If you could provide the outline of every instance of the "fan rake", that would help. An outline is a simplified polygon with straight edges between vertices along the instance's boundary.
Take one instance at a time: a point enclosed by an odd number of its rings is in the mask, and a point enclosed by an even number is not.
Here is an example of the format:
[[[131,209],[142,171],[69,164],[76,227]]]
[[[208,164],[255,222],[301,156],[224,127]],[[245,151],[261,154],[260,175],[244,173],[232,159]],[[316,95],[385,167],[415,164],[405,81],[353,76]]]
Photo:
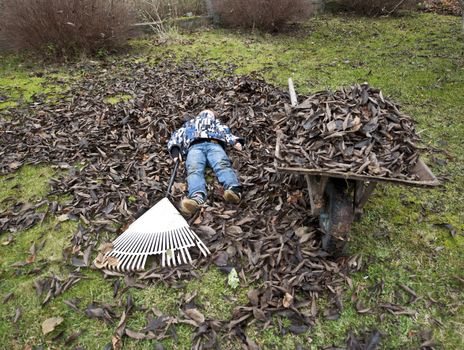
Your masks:
[[[177,159],[169,182],[166,197],[164,198],[130,225],[128,229],[119,236],[112,244],[112,249],[106,253],[104,259],[108,262],[107,267],[121,272],[128,271],[143,271],[149,256],[157,255],[161,255],[161,263],[163,267],[168,266],[168,267],[192,263],[192,258],[188,250],[196,246],[205,257],[210,253],[207,247],[190,227],[187,222],[167,198],[170,192],[179,164]]]

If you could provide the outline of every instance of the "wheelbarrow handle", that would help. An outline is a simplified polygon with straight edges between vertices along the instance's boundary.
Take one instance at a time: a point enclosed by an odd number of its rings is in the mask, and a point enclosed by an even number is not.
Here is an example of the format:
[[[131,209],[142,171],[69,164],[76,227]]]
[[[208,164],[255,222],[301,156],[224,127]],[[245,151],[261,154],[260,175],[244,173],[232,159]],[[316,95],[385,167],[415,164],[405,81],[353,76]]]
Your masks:
[[[169,181],[167,191],[165,197],[169,197],[176,175],[180,162],[179,158],[176,158],[175,165],[174,163],[174,168]]]

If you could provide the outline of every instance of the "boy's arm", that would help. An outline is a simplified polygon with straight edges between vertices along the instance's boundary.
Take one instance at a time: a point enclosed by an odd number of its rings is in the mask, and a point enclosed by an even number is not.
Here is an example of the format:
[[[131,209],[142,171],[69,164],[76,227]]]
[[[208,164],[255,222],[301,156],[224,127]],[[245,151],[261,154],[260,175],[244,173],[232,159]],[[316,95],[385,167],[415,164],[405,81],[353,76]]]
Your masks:
[[[220,126],[225,136],[226,142],[227,144],[231,146],[235,146],[238,144],[242,145],[243,147],[245,143],[245,139],[244,138],[233,135],[229,127],[222,124],[220,124]]]
[[[180,153],[182,156],[184,146],[185,132],[185,127],[183,127],[172,133],[174,134],[172,134],[167,146],[168,146],[168,150],[170,154],[173,158],[177,158]]]

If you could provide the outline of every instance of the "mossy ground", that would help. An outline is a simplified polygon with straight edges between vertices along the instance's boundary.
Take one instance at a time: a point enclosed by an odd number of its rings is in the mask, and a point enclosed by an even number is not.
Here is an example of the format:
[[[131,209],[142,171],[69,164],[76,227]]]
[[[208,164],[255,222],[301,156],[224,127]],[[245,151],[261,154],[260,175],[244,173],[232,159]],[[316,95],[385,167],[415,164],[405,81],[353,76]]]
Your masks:
[[[351,276],[353,286],[344,293],[344,310],[338,320],[330,321],[323,319],[324,299],[319,302],[319,317],[315,327],[302,336],[281,335],[275,325],[263,332],[258,323],[247,330],[248,335],[264,348],[295,348],[296,343],[315,349],[330,345],[342,346],[349,331],[356,333],[377,329],[383,333],[382,349],[414,349],[420,347],[422,330],[432,329],[439,349],[461,349],[464,342],[463,276],[464,262],[464,217],[463,211],[464,163],[464,38],[460,31],[460,18],[427,14],[412,14],[403,17],[374,19],[346,17],[320,17],[280,35],[254,34],[222,30],[208,30],[187,34],[176,33],[176,37],[164,45],[152,45],[152,39],[134,41],[134,60],[155,63],[167,58],[180,60],[193,57],[205,63],[234,64],[238,74],[258,73],[270,82],[285,88],[289,77],[293,78],[298,92],[303,93],[368,81],[371,85],[381,88],[386,95],[401,103],[404,110],[415,118],[425,144],[446,151],[425,155],[434,174],[448,178],[440,189],[428,190],[383,185],[378,187],[368,204],[363,219],[352,227],[350,253],[362,255],[364,264],[362,271]],[[40,226],[15,234],[13,243],[0,247],[0,296],[13,291],[15,298],[0,306],[0,344],[7,349],[23,349],[26,344],[48,344],[49,348],[65,348],[62,341],[53,342],[41,335],[40,326],[43,320],[52,316],[63,316],[65,336],[80,329],[86,330],[72,346],[81,345],[88,349],[102,349],[110,340],[115,327],[73,311],[62,303],[63,299],[79,298],[81,309],[94,300],[112,304],[121,313],[120,298],[113,299],[112,282],[101,278],[98,272],[85,271],[86,279],[42,308],[33,288],[34,277],[26,273],[44,263],[43,276],[53,272],[64,277],[70,272],[57,260],[76,222],[64,222],[59,228],[53,217]],[[181,289],[170,288],[160,283],[147,289],[130,291],[137,306],[155,307],[170,315],[179,315],[180,294],[186,291],[199,293],[196,300],[207,317],[226,319],[235,305],[242,304],[246,297],[246,287],[233,290],[227,286],[227,276],[213,269],[200,272],[201,280],[182,281]],[[45,166],[22,168],[12,175],[0,177],[0,211],[12,204],[11,198],[20,201],[34,201],[44,197],[48,191],[47,182],[55,170]],[[34,75],[35,69],[17,58],[8,57],[0,63],[0,86],[6,86],[7,103],[26,103],[44,82]],[[175,337],[162,342],[169,348],[190,348],[193,331],[189,326],[177,326]],[[26,268],[12,268],[11,264],[28,258],[30,244],[39,237],[47,241],[35,262]],[[417,311],[415,316],[392,316],[378,305],[387,302],[402,304]],[[140,330],[146,323],[144,314],[137,310],[128,322],[129,329]],[[125,349],[150,349],[154,343],[125,340]],[[407,285],[420,297],[412,304],[408,305],[408,295],[399,285]],[[373,312],[362,316],[355,310],[356,298]],[[17,325],[10,323],[18,306],[23,310]],[[239,344],[224,339],[224,348],[237,348]],[[456,231],[454,238],[444,224],[450,224]]]
[[[64,69],[60,71],[54,67],[40,67],[38,62],[16,55],[2,55],[2,61],[0,64],[0,111],[12,107],[16,107],[26,103],[32,103],[37,97],[44,96],[50,102],[59,97],[61,91],[66,85],[66,83],[70,78]],[[51,79],[55,80],[52,83]]]
[[[116,104],[119,102],[130,100],[133,97],[130,95],[115,95],[110,97],[109,97],[105,99],[105,103],[106,102],[110,104]]]

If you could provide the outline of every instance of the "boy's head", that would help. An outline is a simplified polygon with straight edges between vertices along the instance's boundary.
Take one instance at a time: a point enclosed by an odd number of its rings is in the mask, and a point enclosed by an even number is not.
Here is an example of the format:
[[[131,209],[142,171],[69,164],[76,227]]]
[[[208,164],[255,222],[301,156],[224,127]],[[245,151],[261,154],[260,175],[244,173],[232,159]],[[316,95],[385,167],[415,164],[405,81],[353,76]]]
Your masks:
[[[198,114],[200,115],[207,114],[209,117],[216,118],[216,115],[214,111],[207,109],[203,110]]]
[[[216,113],[212,110],[206,109],[199,112],[196,116],[189,114],[185,114],[184,117],[184,122],[192,121],[196,118],[200,118],[199,117],[203,118],[208,117],[212,119],[219,120],[216,115]]]

